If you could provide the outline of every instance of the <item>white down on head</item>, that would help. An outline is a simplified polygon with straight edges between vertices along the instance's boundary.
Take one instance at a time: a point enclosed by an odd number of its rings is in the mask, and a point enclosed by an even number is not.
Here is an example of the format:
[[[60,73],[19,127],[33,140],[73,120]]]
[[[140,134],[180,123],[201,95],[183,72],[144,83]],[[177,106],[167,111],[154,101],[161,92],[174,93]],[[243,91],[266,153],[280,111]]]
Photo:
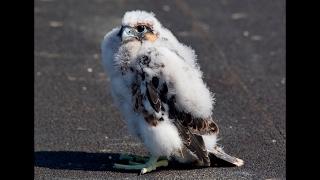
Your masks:
[[[192,48],[178,41],[177,39],[170,30],[162,26],[162,25],[156,18],[154,13],[153,12],[149,12],[138,10],[134,10],[136,11],[130,11],[125,13],[122,20],[122,25],[127,25],[132,26],[138,23],[145,23],[152,24],[154,32],[158,34],[159,36],[159,40],[157,41],[161,42],[161,45],[176,52],[178,55],[182,57],[184,61],[185,61],[192,66],[199,68],[198,67],[197,60],[197,56]]]

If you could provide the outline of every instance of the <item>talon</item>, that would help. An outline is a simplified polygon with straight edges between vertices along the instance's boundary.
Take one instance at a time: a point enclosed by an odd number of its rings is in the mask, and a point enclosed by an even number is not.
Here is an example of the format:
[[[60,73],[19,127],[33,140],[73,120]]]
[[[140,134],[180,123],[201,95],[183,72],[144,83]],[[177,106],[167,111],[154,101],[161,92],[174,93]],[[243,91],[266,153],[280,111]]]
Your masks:
[[[143,168],[140,173],[141,175],[147,173],[147,169],[145,168]]]

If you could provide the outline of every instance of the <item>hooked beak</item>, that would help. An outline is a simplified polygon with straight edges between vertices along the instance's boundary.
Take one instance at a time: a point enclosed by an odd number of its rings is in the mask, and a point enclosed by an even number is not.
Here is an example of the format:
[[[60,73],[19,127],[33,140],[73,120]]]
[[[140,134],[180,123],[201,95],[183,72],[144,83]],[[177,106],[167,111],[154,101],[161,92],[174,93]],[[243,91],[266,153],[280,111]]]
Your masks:
[[[123,40],[121,41],[126,41],[134,39],[136,39],[140,41],[142,41],[142,39],[144,36],[143,34],[136,32],[138,31],[134,28],[129,26],[122,26],[120,30],[118,36]]]

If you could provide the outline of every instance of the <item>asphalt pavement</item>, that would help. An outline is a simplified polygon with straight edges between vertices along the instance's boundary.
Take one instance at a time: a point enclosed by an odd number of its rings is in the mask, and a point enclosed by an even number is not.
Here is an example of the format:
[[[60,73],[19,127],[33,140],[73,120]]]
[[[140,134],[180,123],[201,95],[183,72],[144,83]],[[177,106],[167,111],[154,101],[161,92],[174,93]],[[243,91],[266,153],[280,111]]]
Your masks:
[[[243,0],[203,0],[199,1],[185,0],[165,0],[161,1],[137,0],[81,0],[36,0],[34,9],[35,25],[35,73],[35,123],[34,127],[35,157],[35,179],[156,179],[160,178],[169,179],[285,179],[286,148],[285,116],[286,112],[285,39],[285,1],[261,0],[257,1]],[[120,25],[123,14],[127,11],[136,9],[153,11],[162,24],[173,32],[181,42],[193,47],[198,55],[200,65],[209,88],[214,92],[217,100],[214,115],[220,128],[221,143],[227,152],[244,160],[246,165],[239,167],[228,167],[222,166],[196,169],[198,168],[187,167],[171,162],[168,167],[141,176],[135,171],[119,171],[112,168],[120,153],[147,154],[141,143],[129,135],[120,115],[111,98],[108,81],[101,64],[100,45],[104,35],[114,27]]]

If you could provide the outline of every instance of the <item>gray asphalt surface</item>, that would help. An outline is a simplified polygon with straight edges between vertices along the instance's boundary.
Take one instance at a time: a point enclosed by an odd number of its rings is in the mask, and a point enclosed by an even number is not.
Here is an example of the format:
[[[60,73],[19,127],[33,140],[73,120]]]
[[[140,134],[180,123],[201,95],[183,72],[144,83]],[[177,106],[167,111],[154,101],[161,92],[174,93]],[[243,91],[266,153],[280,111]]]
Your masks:
[[[125,178],[134,179],[138,178],[145,179],[153,178],[178,179],[285,179],[286,175],[285,168],[286,144],[285,120],[285,1],[260,0],[256,1],[243,0],[195,1],[188,0],[142,1],[134,0],[130,1],[122,0],[113,1],[93,0],[35,0],[35,9],[35,125],[34,129],[35,151],[35,179],[110,179]],[[172,30],[179,40],[195,49],[208,86],[216,93],[217,102],[214,113],[221,131],[221,143],[227,152],[245,160],[244,167],[214,167],[197,169],[184,167],[173,163],[168,167],[139,177],[137,172],[119,171],[112,169],[112,164],[117,161],[119,153],[130,153],[143,155],[147,153],[139,142],[130,137],[118,111],[112,103],[108,81],[101,66],[100,43],[106,33],[119,24],[124,11],[137,9],[153,11],[162,24]]]

